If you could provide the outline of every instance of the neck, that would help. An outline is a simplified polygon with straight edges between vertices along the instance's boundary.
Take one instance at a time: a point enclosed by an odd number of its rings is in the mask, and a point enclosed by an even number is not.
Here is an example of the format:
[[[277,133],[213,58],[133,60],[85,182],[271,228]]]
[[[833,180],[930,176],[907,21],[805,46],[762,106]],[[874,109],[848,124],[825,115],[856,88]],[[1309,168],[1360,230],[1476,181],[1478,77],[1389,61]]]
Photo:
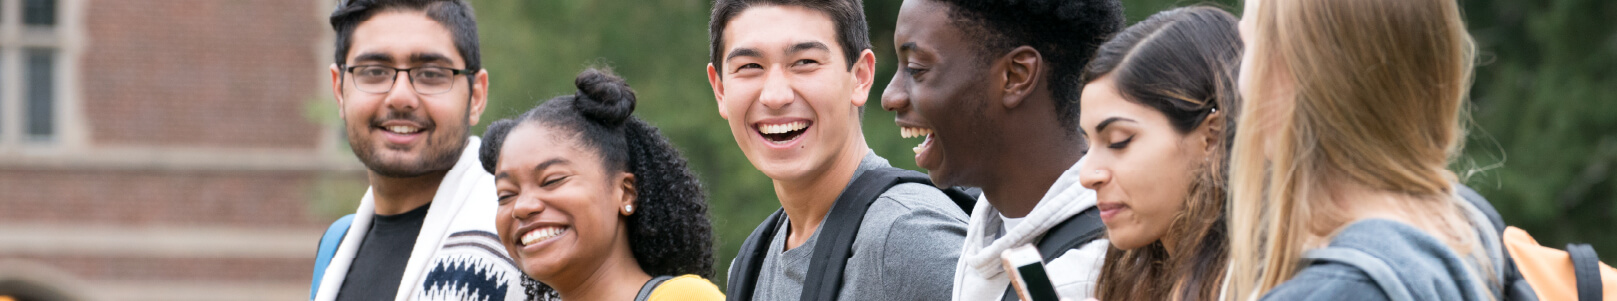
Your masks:
[[[1409,204],[1413,204],[1420,201],[1417,197],[1407,194],[1384,190],[1375,189],[1368,186],[1347,181],[1340,181],[1325,185],[1326,194],[1330,199],[1330,204],[1339,210],[1334,210],[1338,216],[1321,219],[1328,222],[1321,225],[1322,231],[1315,231],[1327,234],[1358,220],[1378,218],[1398,221],[1418,227],[1426,226],[1418,223],[1419,219],[1413,218],[1416,214],[1407,210]]]
[[[399,178],[383,176],[371,171],[368,177],[372,186],[373,198],[375,202],[375,214],[382,215],[394,215],[404,213],[431,202],[448,170],[407,178]]]
[[[574,278],[582,281],[559,281],[555,284],[548,283],[554,288],[562,300],[632,300],[640,289],[651,277],[638,264],[628,246],[626,239],[623,239],[610,255],[587,276],[580,278]],[[619,234],[627,236],[626,232]]]
[[[1054,115],[1053,105],[1045,105],[1049,107],[1034,116],[1008,115],[1006,120],[1025,120],[1029,122],[1006,122],[999,154],[991,156],[994,164],[990,169],[992,174],[982,178],[986,181],[981,186],[990,204],[1007,217],[1020,218],[1029,214],[1056,181],[1083,156],[1083,141],[1075,134],[1064,131]],[[1047,103],[1051,100],[1039,101],[1028,100],[1032,103]]]
[[[849,149],[845,149],[832,159],[831,166],[823,172],[799,179],[790,181],[774,180],[775,190],[789,221],[789,225],[786,249],[790,249],[805,243],[818,227],[840,194],[848,185],[862,160],[869,151],[861,136]]]

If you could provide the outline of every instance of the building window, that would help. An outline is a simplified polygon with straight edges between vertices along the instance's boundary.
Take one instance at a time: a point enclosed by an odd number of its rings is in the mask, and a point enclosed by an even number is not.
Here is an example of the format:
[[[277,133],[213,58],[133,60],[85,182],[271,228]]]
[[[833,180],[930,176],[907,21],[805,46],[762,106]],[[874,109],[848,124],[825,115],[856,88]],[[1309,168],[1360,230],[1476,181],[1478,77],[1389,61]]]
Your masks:
[[[60,61],[61,35],[58,24],[61,14],[59,3],[55,0],[0,0],[0,40],[0,144],[37,144],[50,145],[58,142],[60,134],[60,111],[58,84],[61,80]]]

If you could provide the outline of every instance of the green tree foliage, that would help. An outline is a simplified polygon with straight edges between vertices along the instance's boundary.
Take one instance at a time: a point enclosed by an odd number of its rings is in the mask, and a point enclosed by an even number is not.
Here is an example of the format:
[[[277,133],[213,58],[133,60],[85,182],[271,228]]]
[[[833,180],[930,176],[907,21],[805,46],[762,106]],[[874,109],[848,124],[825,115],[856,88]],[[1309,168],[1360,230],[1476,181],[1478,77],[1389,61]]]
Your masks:
[[[1522,227],[1546,246],[1559,247],[1569,242],[1591,242],[1608,263],[1617,258],[1617,222],[1617,137],[1617,76],[1617,24],[1617,2],[1596,0],[1516,1],[1512,0],[1461,1],[1479,49],[1479,62],[1472,91],[1474,121],[1465,153],[1456,169],[1473,172],[1467,182],[1492,201],[1508,223]]]
[[[1612,75],[1617,57],[1617,36],[1610,20],[1617,19],[1617,2],[1596,0],[1513,1],[1508,0],[1462,1],[1482,54],[1473,95],[1475,120],[1467,150],[1456,168],[1475,171],[1467,181],[1494,202],[1509,223],[1524,227],[1549,246],[1578,241],[1593,242],[1607,259],[1617,255],[1617,239],[1612,238],[1617,197],[1617,99],[1608,87],[1617,87]],[[685,154],[706,185],[717,237],[720,283],[741,242],[768,213],[779,207],[770,180],[754,169],[738,149],[717,109],[705,72],[708,55],[709,0],[588,1],[584,0],[473,0],[479,19],[486,68],[491,74],[490,104],[482,123],[513,116],[553,96],[573,93],[573,77],[586,66],[610,66],[637,90],[640,101],[637,114],[660,127]],[[915,169],[910,150],[920,139],[900,139],[891,113],[879,109],[879,97],[894,70],[892,30],[901,0],[867,0],[865,4],[877,60],[877,82],[867,103],[863,132],[873,149],[899,167]],[[1239,1],[1199,2],[1164,0],[1125,0],[1128,18],[1132,23],[1167,8],[1192,4],[1212,4],[1239,13]]]

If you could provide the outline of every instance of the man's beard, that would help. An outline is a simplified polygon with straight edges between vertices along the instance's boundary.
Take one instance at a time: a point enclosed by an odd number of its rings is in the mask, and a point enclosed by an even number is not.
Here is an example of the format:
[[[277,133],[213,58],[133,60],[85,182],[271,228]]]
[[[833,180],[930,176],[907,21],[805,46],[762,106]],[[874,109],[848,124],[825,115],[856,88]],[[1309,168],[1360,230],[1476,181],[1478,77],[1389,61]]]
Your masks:
[[[426,137],[418,160],[410,160],[406,159],[402,162],[389,162],[383,159],[382,149],[375,147],[371,140],[362,140],[350,125],[348,136],[351,148],[362,163],[371,171],[379,175],[392,178],[409,178],[452,169],[457,162],[468,141],[470,125],[463,127],[457,135],[452,135],[443,139],[435,139],[431,134],[436,134],[438,129],[432,122],[423,120],[424,132],[431,128],[431,133]],[[397,115],[392,115],[390,119],[414,119],[405,116]],[[363,130],[368,131],[377,126],[368,124]],[[372,123],[378,124],[387,119],[382,119]],[[381,139],[376,136],[371,139]]]

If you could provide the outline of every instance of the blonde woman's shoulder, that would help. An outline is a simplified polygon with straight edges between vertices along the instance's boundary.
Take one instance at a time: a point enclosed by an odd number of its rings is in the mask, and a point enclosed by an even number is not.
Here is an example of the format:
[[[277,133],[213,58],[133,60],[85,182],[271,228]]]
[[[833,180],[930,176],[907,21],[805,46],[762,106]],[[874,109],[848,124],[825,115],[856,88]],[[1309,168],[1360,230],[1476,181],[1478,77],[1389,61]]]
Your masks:
[[[725,300],[723,293],[710,281],[699,276],[687,274],[664,281],[654,289],[648,298],[649,301],[694,301]]]

